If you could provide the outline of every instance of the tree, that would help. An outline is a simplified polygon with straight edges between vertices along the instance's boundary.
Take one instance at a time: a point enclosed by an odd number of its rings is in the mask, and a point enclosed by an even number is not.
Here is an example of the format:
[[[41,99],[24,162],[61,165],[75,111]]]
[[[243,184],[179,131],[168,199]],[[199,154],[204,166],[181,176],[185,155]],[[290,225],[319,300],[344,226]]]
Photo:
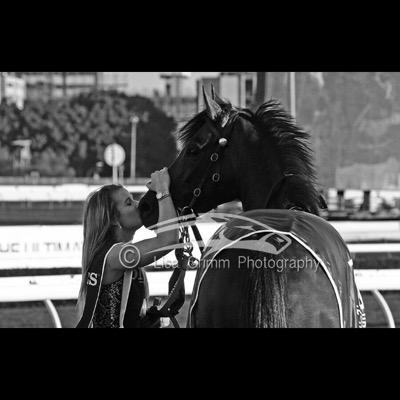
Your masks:
[[[176,127],[176,122],[156,107],[151,100],[140,96],[131,97],[119,92],[99,92],[95,91],[64,100],[40,101],[27,101],[23,110],[19,110],[14,105],[0,104],[0,145],[12,153],[12,140],[31,138],[32,164],[31,169],[37,170],[44,176],[92,176],[97,162],[103,160],[104,149],[109,144],[116,142],[123,146],[126,152],[125,175],[129,175],[131,130],[130,117],[134,114],[140,118],[137,131],[137,175],[146,177],[155,170],[170,164],[176,156],[176,143],[171,133]],[[111,177],[111,169],[106,166],[101,174]],[[0,160],[1,165],[5,165],[8,161],[4,158]],[[8,153],[3,151],[0,156],[8,157]],[[0,173],[4,175],[4,169]]]

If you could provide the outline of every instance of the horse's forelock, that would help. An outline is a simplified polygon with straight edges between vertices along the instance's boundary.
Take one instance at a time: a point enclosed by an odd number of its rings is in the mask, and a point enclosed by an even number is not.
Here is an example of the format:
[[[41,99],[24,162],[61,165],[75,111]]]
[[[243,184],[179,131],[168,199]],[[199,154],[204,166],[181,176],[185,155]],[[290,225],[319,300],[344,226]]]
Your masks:
[[[207,114],[206,109],[197,114],[184,125],[180,130],[176,132],[176,138],[180,144],[181,147],[185,147],[188,143],[195,139],[200,129],[205,123],[210,122],[214,124],[218,128],[222,128],[226,125],[228,125],[233,122],[239,112],[239,110],[235,108],[229,102],[225,102],[227,103],[221,105],[221,111],[212,122],[210,118]]]

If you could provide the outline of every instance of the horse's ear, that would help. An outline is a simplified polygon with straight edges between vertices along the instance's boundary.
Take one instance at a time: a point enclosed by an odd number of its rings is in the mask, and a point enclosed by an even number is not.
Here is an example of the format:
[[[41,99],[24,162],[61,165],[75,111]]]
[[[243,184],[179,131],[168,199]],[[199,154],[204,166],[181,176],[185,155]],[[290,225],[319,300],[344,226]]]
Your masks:
[[[211,83],[211,88],[212,100],[215,100],[215,92],[214,87]]]
[[[226,105],[226,102],[219,97],[216,93],[213,85],[211,85],[212,95],[212,99],[220,106]]]
[[[206,111],[211,120],[215,121],[218,115],[222,110],[220,106],[212,99],[211,100],[205,90],[204,86],[202,87],[203,91],[203,94],[204,102],[206,106]]]
[[[327,203],[325,198],[321,193],[319,196],[319,205],[321,209],[326,209],[324,210],[328,209]]]

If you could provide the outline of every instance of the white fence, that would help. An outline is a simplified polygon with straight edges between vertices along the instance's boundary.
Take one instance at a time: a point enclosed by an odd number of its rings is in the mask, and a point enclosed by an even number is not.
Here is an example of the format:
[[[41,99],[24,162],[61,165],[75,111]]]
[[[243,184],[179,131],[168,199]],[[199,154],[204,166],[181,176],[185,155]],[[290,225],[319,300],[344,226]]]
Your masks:
[[[83,230],[82,225],[61,225],[45,226],[36,225],[31,226],[0,226],[0,269],[27,268],[41,268],[72,267],[79,268],[81,264]],[[382,237],[389,238],[396,238],[399,242],[397,243],[348,244],[349,249],[352,253],[373,252],[400,252],[400,226],[400,221],[391,221],[387,223],[349,223],[345,222],[332,224],[347,242],[356,239],[372,239]],[[204,222],[197,224],[205,243],[221,224],[213,222]],[[135,233],[134,241],[138,241],[156,236],[153,232],[143,227]],[[165,261],[170,262],[174,260],[173,252],[166,256]],[[195,245],[194,256],[200,256],[198,249]],[[195,240],[191,232],[191,239]]]
[[[0,227],[0,269],[39,268],[81,267],[82,225],[68,225],[66,226],[14,226]],[[56,275],[54,276],[37,276],[0,278],[0,302],[44,301],[51,315],[56,326],[61,326],[56,310],[50,300],[71,299],[76,299],[79,289],[81,275]],[[362,270],[355,269],[355,274],[359,288],[363,291],[371,291],[382,308],[389,326],[394,327],[394,319],[389,307],[379,291],[400,290],[400,270],[386,269]],[[346,241],[360,239],[394,238],[400,240],[400,221],[374,222],[339,221],[332,223]],[[385,252],[400,253],[400,243],[372,243],[370,244],[348,244],[351,253],[378,253]],[[148,272],[151,296],[166,296],[168,287],[168,282],[171,272]],[[197,225],[204,240],[207,241],[220,224],[204,222]],[[135,241],[153,237],[154,233],[142,227],[134,236]],[[189,271],[185,283],[187,295],[191,294],[194,278],[194,271]],[[167,264],[176,260],[172,252],[158,262]],[[199,256],[198,250],[195,246],[194,255]],[[382,268],[382,264],[375,267]]]
[[[76,300],[78,295],[81,279],[81,275],[74,275],[37,276],[31,277],[8,277],[0,279],[0,302],[43,301],[48,309],[55,327],[61,327],[60,318],[51,300]],[[358,287],[362,291],[371,291],[381,307],[384,313],[389,327],[395,327],[394,319],[391,311],[380,291],[395,290],[400,290],[400,270],[395,269],[379,270],[360,270],[355,269],[355,276]],[[150,296],[166,296],[168,293],[168,282],[172,272],[160,271],[158,272],[147,272]],[[191,295],[194,283],[195,271],[188,271],[185,278],[185,283],[186,295]]]

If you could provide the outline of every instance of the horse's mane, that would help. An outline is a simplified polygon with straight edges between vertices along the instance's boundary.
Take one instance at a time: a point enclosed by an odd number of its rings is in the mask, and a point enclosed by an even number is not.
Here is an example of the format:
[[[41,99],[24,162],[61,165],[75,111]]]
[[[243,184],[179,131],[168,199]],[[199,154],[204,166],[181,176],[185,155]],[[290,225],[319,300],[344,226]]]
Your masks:
[[[181,147],[185,147],[191,140],[193,140],[201,127],[205,122],[207,117],[205,109],[203,110],[188,121],[181,129],[176,132],[176,137]]]
[[[320,196],[317,187],[317,183],[313,152],[310,146],[310,134],[298,126],[290,114],[286,112],[279,102],[275,100],[270,100],[260,106],[250,120],[258,132],[269,135],[275,148],[275,152],[283,174],[290,175],[289,180],[283,189],[281,194],[281,198],[285,198],[290,201],[293,205],[298,205],[313,213],[318,214]]]
[[[286,112],[279,101],[272,99],[259,106],[255,113],[248,109],[233,107],[229,102],[217,103],[221,106],[222,112],[215,123],[227,117],[229,125],[240,116],[250,122],[259,134],[268,136],[272,142],[282,174],[291,175],[287,184],[283,185],[280,198],[287,200],[294,205],[298,205],[313,213],[318,213],[319,195],[316,185],[316,175],[312,150],[309,144],[310,135],[298,126],[290,114]],[[185,147],[193,139],[208,116],[204,109],[183,126],[177,134],[177,138],[181,146]]]

